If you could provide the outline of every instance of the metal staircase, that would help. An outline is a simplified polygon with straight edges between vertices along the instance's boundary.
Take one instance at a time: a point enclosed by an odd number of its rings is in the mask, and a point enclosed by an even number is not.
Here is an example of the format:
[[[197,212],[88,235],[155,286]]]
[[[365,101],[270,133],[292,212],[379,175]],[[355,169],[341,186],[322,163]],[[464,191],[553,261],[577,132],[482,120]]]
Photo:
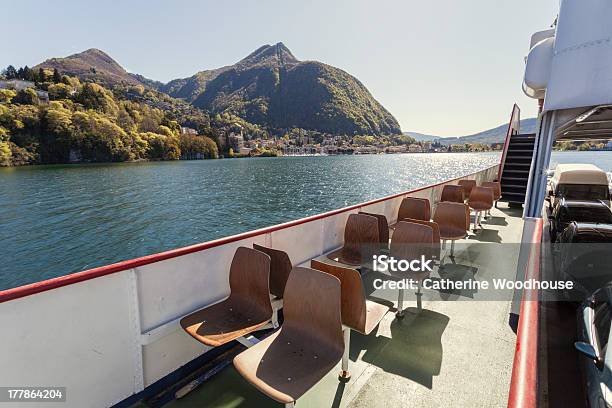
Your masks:
[[[531,163],[534,151],[535,139],[536,134],[513,134],[510,138],[504,162],[502,163],[501,182],[501,188],[502,192],[500,201],[504,201],[515,205],[524,204]]]

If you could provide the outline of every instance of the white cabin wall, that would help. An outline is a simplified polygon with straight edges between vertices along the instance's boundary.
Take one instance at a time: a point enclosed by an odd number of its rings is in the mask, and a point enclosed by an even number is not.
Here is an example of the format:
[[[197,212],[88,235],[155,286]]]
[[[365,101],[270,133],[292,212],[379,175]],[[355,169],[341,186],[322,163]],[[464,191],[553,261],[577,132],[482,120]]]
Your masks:
[[[272,232],[271,235],[271,245],[275,248],[285,251],[288,255],[293,265],[301,264],[307,260],[322,253],[323,249],[323,243],[322,236],[324,220],[315,220],[313,221],[301,224],[288,228]]]
[[[561,4],[556,31],[550,79],[547,86],[544,107],[545,111],[609,104],[612,104],[612,23],[612,3],[608,0],[563,0]]]
[[[7,386],[65,386],[67,398],[63,407],[106,407],[121,401],[136,392],[134,374],[136,370],[134,357],[136,336],[130,311],[129,271],[124,271],[6,302],[0,304],[0,324],[2,328],[0,358],[0,384]],[[19,407],[38,406],[34,404],[19,403]]]

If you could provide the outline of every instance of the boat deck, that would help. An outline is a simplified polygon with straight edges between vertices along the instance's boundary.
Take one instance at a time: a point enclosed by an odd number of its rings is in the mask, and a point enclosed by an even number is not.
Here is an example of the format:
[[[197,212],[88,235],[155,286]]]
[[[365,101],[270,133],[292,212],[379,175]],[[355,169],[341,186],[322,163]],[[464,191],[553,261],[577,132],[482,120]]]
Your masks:
[[[337,376],[341,363],[295,404],[299,407],[374,407],[407,406],[431,407],[448,406],[506,406],[515,349],[516,336],[509,324],[511,300],[492,300],[475,290],[463,293],[425,290],[423,298],[423,310],[418,312],[413,297],[407,297],[405,318],[397,319],[393,308],[369,336],[351,332],[350,362],[351,380],[346,383],[339,382]],[[475,279],[498,277],[515,280],[523,225],[521,210],[509,208],[503,202],[498,209],[493,209],[490,223],[483,222],[484,230],[470,236],[456,244],[454,261],[446,257],[442,270],[434,272],[433,277],[464,276],[473,273]],[[166,407],[277,407],[281,405],[268,398],[246,382],[230,364],[219,373],[181,399],[169,402]],[[397,291],[374,291],[368,281],[373,278],[373,272],[363,277],[369,299],[397,306]],[[517,245],[498,245],[501,243],[511,243]]]

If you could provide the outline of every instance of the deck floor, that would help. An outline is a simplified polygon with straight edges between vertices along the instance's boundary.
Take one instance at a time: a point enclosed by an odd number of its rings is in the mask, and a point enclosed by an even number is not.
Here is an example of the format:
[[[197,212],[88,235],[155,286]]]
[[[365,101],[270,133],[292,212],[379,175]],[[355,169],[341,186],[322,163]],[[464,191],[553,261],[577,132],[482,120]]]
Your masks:
[[[479,300],[479,293],[450,293],[426,292],[423,299],[423,310],[418,312],[412,299],[406,302],[407,309],[404,319],[397,319],[393,311],[389,312],[378,327],[368,337],[351,332],[350,370],[353,378],[345,384],[337,380],[340,364],[297,402],[296,407],[384,407],[407,406],[430,407],[464,406],[477,407],[506,406],[516,337],[508,323],[511,300]],[[505,203],[500,203],[500,209],[493,209],[491,223],[483,223],[485,230],[471,235],[457,245],[454,262],[444,267],[444,272],[461,270],[474,273],[475,278],[505,277],[515,279],[523,223],[520,210],[507,208]],[[244,381],[231,365],[182,399],[173,401],[167,407],[281,407]],[[372,299],[396,304],[397,294],[372,292],[368,295]],[[499,243],[512,243],[517,245],[499,245]],[[371,277],[364,275],[365,284]]]

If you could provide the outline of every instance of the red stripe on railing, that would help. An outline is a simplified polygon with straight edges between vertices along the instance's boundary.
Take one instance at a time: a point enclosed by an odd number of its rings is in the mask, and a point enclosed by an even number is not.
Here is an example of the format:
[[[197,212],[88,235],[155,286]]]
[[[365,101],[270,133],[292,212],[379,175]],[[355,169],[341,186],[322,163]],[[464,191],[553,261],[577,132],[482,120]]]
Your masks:
[[[0,303],[61,287],[92,279],[130,269],[200,251],[249,238],[273,232],[335,215],[341,213],[358,209],[362,207],[378,203],[438,186],[464,178],[473,176],[487,169],[483,169],[478,171],[446,181],[403,192],[377,199],[288,222],[250,231],[227,237],[146,256],[67,275],[5,290],[0,292]]]
[[[520,310],[516,346],[508,402],[508,408],[534,408],[538,406],[538,351],[539,329],[539,310],[538,290],[524,290]],[[532,238],[532,244],[526,267],[525,280],[533,279],[538,280],[540,273],[539,267],[540,261],[540,253],[543,221],[540,217],[536,222]]]

